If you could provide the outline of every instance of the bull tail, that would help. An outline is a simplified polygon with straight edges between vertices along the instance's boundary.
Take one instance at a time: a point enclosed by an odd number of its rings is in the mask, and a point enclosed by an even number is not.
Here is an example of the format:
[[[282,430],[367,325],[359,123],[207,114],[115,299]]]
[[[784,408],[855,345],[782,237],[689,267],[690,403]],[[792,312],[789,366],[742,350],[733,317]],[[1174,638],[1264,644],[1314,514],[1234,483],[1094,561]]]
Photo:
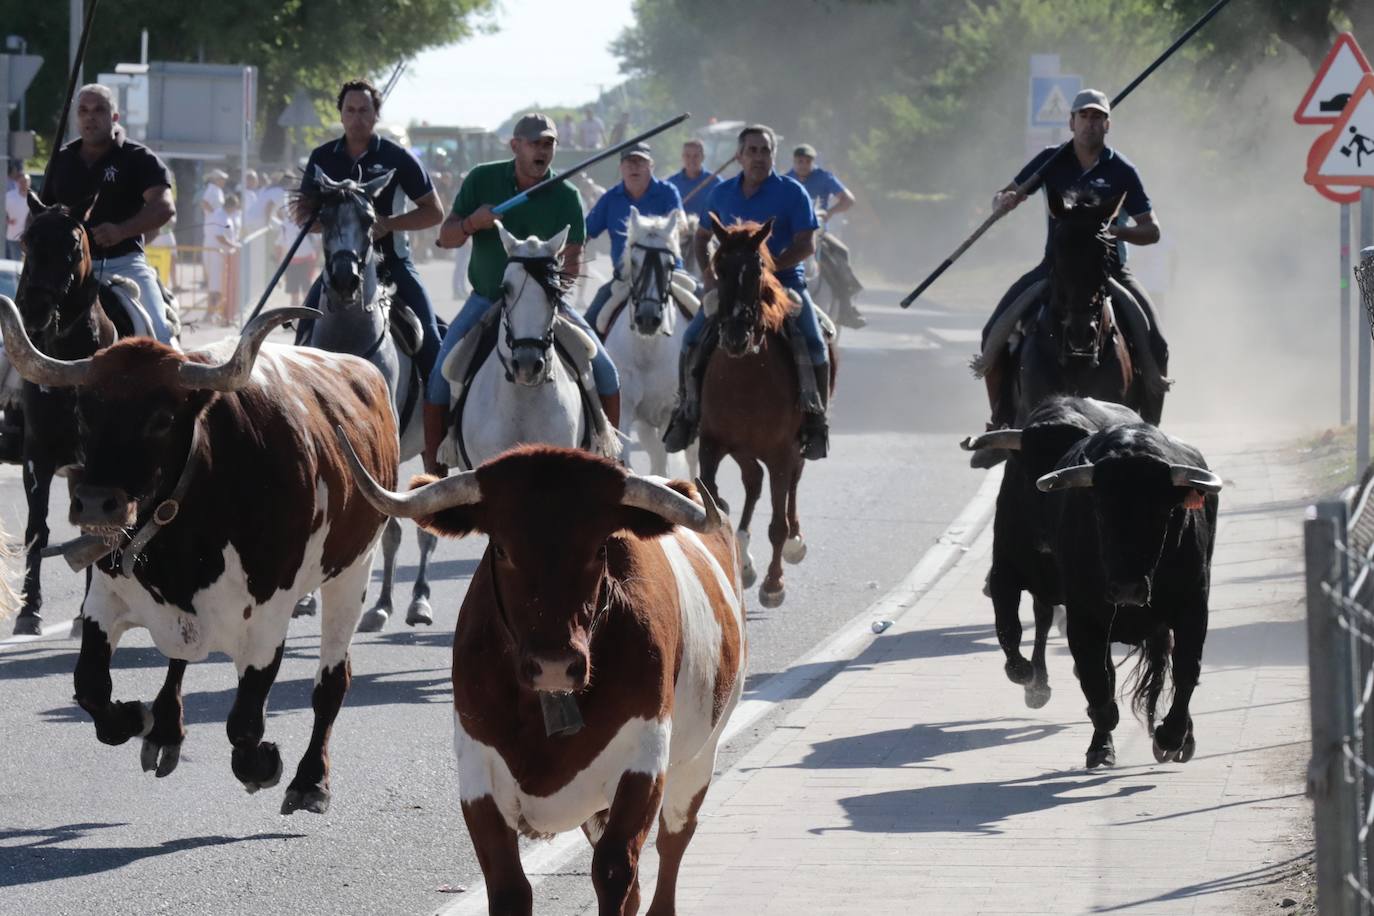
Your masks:
[[[1172,635],[1167,626],[1161,626],[1130,654],[1137,656],[1135,665],[1128,676],[1125,686],[1130,693],[1133,709],[1138,718],[1143,718],[1152,733],[1157,708],[1171,669]]]

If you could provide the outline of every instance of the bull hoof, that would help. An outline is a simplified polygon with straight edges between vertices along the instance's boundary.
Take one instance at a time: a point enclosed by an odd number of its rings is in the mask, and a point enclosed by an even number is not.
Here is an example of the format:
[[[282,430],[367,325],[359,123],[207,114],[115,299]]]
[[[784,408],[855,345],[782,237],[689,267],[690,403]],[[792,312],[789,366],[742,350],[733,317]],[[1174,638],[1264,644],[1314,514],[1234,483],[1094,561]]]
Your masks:
[[[123,701],[112,703],[108,714],[96,722],[97,737],[100,742],[108,745],[117,746],[136,736],[145,736],[152,730],[154,722],[152,711],[146,704],[136,701]]]
[[[253,794],[262,789],[271,788],[278,784],[283,771],[281,756],[277,744],[270,742],[262,742],[255,746],[233,749],[232,762],[234,773],[249,794]]]
[[[1183,746],[1175,755],[1174,760],[1181,763],[1188,763],[1193,757],[1196,750],[1196,742],[1191,732],[1185,741]]]
[[[79,614],[72,620],[68,635],[68,639],[81,639],[83,634],[85,617]]]
[[[800,535],[786,540],[782,548],[782,558],[790,564],[799,564],[806,556],[808,549],[807,544]]]
[[[1086,768],[1091,769],[1098,767],[1112,767],[1116,765],[1116,757],[1114,743],[1109,732],[1095,734],[1086,755]]]
[[[385,626],[390,614],[390,610],[382,607],[374,607],[363,614],[358,624],[357,631],[365,633],[380,632]]]
[[[318,598],[312,593],[305,596],[298,601],[295,606],[292,613],[292,618],[307,617],[311,617],[315,616],[318,610]]]
[[[289,787],[282,802],[281,815],[290,815],[299,810],[317,814],[325,814],[329,807],[331,798],[329,790],[315,788],[308,790],[302,790]]]
[[[783,604],[785,597],[785,587],[779,585],[776,590],[769,590],[766,585],[759,589],[759,601],[761,605],[766,608],[777,608]]]
[[[179,762],[181,744],[159,745],[144,738],[140,755],[143,772],[154,772],[157,778],[165,777],[175,770]]]
[[[406,618],[406,622],[408,626],[424,625],[429,626],[433,624],[433,612],[429,601],[424,598],[416,598],[409,607]]]
[[[1008,659],[1004,665],[1004,671],[1011,682],[1018,685],[1028,685],[1034,677],[1034,669],[1031,662],[1022,657]]]
[[[1161,725],[1156,731],[1152,743],[1152,750],[1155,761],[1159,763],[1170,761],[1185,763],[1192,759],[1196,750],[1195,738],[1190,730],[1178,747],[1173,747],[1166,737],[1163,742],[1160,736],[1165,726]]]
[[[1051,697],[1052,691],[1049,683],[1033,683],[1025,686],[1024,691],[1025,706],[1032,709],[1039,709],[1045,706]]]
[[[23,614],[16,618],[13,630],[13,635],[17,636],[30,635],[36,636],[41,634],[41,617],[37,614]]]

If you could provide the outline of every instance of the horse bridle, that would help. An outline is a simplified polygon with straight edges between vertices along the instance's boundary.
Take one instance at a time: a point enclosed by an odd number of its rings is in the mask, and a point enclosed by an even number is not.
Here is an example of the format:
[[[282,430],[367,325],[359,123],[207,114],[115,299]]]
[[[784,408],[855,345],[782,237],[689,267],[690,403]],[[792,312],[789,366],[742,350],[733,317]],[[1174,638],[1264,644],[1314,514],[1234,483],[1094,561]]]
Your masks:
[[[71,294],[76,278],[76,273],[86,251],[85,241],[89,237],[86,228],[80,220],[72,217],[81,233],[75,240],[72,252],[74,257],[66,263],[66,281],[59,287],[35,286],[31,278],[20,285],[25,292],[35,291],[52,297],[52,304],[47,321],[39,328],[25,327],[32,338],[39,336],[55,324],[57,337],[63,337],[78,325],[74,324],[63,329],[61,322],[61,306]],[[25,280],[30,262],[26,261],[24,270],[21,274],[21,280]]]
[[[371,258],[374,247],[369,224],[368,228],[364,233],[364,246],[361,253],[349,248],[340,248],[327,255],[325,269],[326,275],[332,274],[334,266],[340,258],[356,264],[360,275],[365,273],[366,266]],[[325,193],[329,196],[338,196],[341,204],[346,198],[360,205],[372,224],[376,222],[375,209],[371,201],[363,194],[347,189],[339,189]],[[327,282],[323,284],[326,295],[333,301],[341,301],[335,299],[332,285]],[[358,291],[352,298],[342,301],[349,303],[364,296],[361,283]],[[363,303],[363,311],[370,311],[376,303]]]
[[[746,257],[740,265],[736,279],[737,287],[730,316],[721,315],[722,326],[729,320],[748,323],[749,329],[747,339],[749,352],[757,353],[761,350],[764,335],[760,325],[760,319],[762,307],[763,271],[764,267],[762,257],[755,252],[753,265]],[[744,277],[746,270],[756,264],[758,268],[753,290],[753,298],[746,302],[741,294],[745,289]]]
[[[1052,272],[1051,293],[1052,297],[1059,300],[1062,305],[1063,316],[1060,320],[1061,334],[1059,353],[1061,363],[1073,359],[1087,359],[1095,369],[1100,363],[1102,350],[1106,344],[1108,329],[1102,316],[1106,300],[1109,296],[1109,280],[1111,271],[1109,267],[1104,271],[1103,280],[1097,286],[1084,308],[1078,309],[1068,304],[1057,291],[1061,285],[1053,282],[1054,278]],[[1091,316],[1089,322],[1096,330],[1095,340],[1091,349],[1083,349],[1074,345],[1068,332],[1074,313],[1080,311],[1086,312]],[[1109,238],[1099,233],[1093,240],[1098,243],[1110,243]]]
[[[556,321],[559,306],[563,304],[563,296],[549,285],[539,283],[551,305],[549,324],[542,336],[535,338],[516,338],[511,325],[510,312],[512,304],[522,297],[525,286],[536,272],[530,269],[531,265],[537,266],[539,273],[548,275],[554,273],[561,265],[561,259],[555,256],[510,256],[507,262],[520,264],[524,269],[525,277],[515,295],[504,295],[501,304],[501,320],[504,340],[508,351],[512,353],[520,347],[536,348],[547,352],[552,349],[554,342],[553,328]],[[514,382],[513,371],[498,347],[497,354],[508,382]],[[552,380],[552,376],[544,382]]]
[[[676,262],[672,252],[668,249],[649,246],[634,242],[632,249],[645,252],[644,269],[632,279],[630,294],[631,304],[637,304],[644,299],[644,295],[648,290],[650,281],[656,282],[661,296],[658,302],[665,307],[671,295],[669,273],[669,264]]]

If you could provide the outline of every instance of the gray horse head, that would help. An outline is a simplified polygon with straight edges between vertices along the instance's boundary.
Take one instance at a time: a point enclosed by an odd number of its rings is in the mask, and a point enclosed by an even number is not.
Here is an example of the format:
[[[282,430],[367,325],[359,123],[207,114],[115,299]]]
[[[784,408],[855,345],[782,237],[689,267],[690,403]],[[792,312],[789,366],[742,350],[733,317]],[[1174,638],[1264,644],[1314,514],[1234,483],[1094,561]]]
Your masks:
[[[334,181],[315,165],[315,193],[307,196],[314,197],[323,231],[325,299],[332,306],[345,306],[359,304],[365,299],[364,282],[373,258],[372,228],[376,220],[375,204],[378,196],[394,177],[393,169],[363,184],[352,180]]]

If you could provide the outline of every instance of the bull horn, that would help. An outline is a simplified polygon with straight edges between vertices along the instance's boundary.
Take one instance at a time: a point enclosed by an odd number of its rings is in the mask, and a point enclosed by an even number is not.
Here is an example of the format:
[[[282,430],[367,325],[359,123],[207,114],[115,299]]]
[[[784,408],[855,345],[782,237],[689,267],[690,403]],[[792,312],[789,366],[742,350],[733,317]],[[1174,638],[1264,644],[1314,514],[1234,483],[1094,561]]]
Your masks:
[[[362,464],[344,430],[340,425],[335,431],[355,481],[365,499],[378,511],[388,516],[412,519],[436,514],[446,509],[481,503],[481,491],[474,472],[469,471],[436,481],[420,488],[403,493],[392,492],[381,486]]]
[[[1171,465],[1171,479],[1175,486],[1188,487],[1210,494],[1215,494],[1220,492],[1223,486],[1223,480],[1211,471],[1196,467],[1184,465]]]
[[[1093,486],[1094,465],[1090,464],[1085,464],[1054,471],[1039,478],[1036,484],[1039,491],[1048,493],[1071,488],[1089,488]]]
[[[270,333],[283,323],[293,320],[316,319],[324,316],[316,309],[298,307],[277,309],[261,315],[250,322],[242,331],[234,354],[226,361],[217,365],[210,365],[194,362],[182,362],[179,371],[179,380],[185,388],[231,392],[242,388],[250,379],[253,365],[260,348]]]
[[[0,330],[3,334],[4,348],[10,362],[21,377],[32,383],[49,387],[74,387],[82,384],[89,374],[91,358],[70,361],[55,359],[39,351],[28,337],[16,305],[10,298],[0,295]]]
[[[1021,443],[1022,431],[1018,429],[1002,429],[992,431],[976,436],[970,436],[961,441],[960,446],[963,450],[970,451],[981,449],[998,449],[1021,450]]]
[[[657,515],[670,522],[704,534],[713,532],[721,526],[721,520],[718,508],[705,485],[698,479],[695,483],[702,500],[701,505],[669,487],[656,481],[629,475],[626,479],[622,505],[641,509]]]

